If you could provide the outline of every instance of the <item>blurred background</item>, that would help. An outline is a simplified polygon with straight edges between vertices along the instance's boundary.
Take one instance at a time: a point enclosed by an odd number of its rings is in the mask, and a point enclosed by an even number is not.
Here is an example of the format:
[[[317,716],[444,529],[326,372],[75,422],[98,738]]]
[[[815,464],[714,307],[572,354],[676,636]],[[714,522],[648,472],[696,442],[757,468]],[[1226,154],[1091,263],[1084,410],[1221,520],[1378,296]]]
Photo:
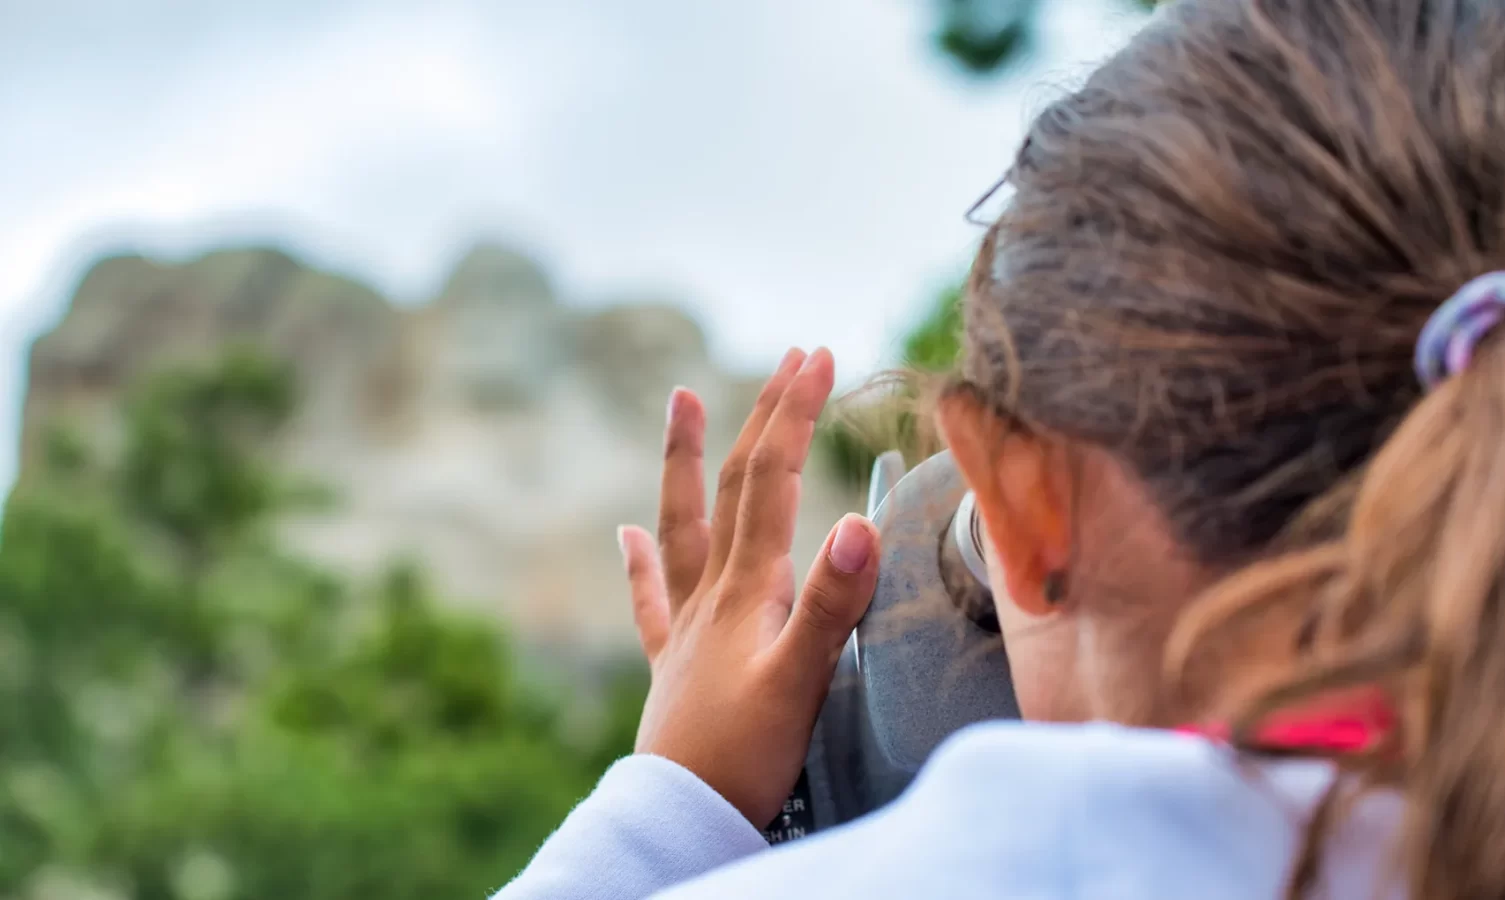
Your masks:
[[[1137,0],[215,0],[0,0],[0,477],[10,493],[0,525],[0,897],[21,900],[387,900],[483,896],[509,879],[612,759],[629,751],[645,686],[613,535],[619,522],[654,522],[664,400],[676,383],[697,389],[712,411],[710,454],[724,453],[765,373],[789,345],[833,347],[845,388],[891,366],[945,367],[955,354],[955,290],[981,232],[963,214],[1005,170],[1032,114],[1121,44],[1148,15]],[[857,508],[870,450],[861,431],[832,420],[807,475],[796,561],[803,568],[839,514]]]

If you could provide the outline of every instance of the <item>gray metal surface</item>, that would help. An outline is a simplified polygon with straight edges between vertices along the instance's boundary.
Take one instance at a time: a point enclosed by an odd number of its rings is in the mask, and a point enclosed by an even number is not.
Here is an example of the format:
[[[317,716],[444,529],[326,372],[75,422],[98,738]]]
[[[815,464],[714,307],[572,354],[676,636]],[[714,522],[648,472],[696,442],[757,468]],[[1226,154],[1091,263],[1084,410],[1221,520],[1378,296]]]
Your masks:
[[[902,793],[931,752],[952,733],[973,722],[1018,716],[1001,637],[976,622],[961,594],[986,596],[955,545],[956,536],[970,531],[953,527],[953,519],[967,491],[948,453],[942,453],[904,475],[902,458],[887,453],[875,464],[869,514],[883,536],[879,580],[871,606],[841,655],[829,697],[815,727],[804,776],[770,840],[786,840],[846,822],[884,805]]]

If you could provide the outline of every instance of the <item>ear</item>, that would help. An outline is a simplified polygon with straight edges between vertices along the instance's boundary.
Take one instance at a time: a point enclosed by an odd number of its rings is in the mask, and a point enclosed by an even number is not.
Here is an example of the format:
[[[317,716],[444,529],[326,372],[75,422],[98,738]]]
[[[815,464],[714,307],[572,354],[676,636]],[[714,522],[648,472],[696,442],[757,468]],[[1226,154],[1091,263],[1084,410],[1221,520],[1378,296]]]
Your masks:
[[[1065,570],[1070,558],[1070,470],[1063,452],[1043,438],[1024,431],[1003,419],[970,391],[949,393],[940,404],[937,424],[976,500],[976,506],[994,553],[1002,567],[1008,592],[1014,604],[1029,615],[1045,616],[1056,610],[1046,595],[1046,579]]]

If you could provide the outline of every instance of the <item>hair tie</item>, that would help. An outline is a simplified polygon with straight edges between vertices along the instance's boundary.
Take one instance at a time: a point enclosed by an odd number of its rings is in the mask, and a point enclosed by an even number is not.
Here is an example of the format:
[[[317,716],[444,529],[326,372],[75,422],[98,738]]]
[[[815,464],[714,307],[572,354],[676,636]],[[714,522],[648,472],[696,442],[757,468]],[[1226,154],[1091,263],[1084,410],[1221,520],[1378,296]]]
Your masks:
[[[1433,312],[1417,339],[1414,361],[1417,377],[1425,389],[1431,390],[1448,378],[1464,370],[1469,364],[1476,347],[1485,336],[1505,319],[1505,271],[1496,271],[1478,277],[1466,284]]]

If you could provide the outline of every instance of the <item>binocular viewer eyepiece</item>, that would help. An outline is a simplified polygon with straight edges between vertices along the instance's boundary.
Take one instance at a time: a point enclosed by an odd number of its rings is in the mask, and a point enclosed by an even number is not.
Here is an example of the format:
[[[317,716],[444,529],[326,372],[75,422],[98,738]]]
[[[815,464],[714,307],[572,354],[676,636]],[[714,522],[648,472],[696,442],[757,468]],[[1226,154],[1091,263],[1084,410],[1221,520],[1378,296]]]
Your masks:
[[[790,840],[852,820],[893,800],[902,792],[934,749],[951,734],[972,723],[1019,716],[987,577],[982,528],[972,499],[948,452],[936,455],[906,473],[901,455],[888,452],[875,463],[868,501],[868,514],[881,534],[879,578],[870,606],[842,652],[827,700],[815,726],[804,770],[781,815],[764,832],[772,844]]]

